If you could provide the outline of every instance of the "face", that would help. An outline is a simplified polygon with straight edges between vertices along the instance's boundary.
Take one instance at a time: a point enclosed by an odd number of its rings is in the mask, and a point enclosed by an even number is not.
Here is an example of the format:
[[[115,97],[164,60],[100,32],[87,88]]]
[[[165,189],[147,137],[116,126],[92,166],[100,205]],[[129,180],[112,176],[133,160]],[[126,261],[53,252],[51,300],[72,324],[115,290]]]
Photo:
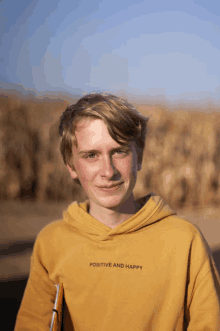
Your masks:
[[[78,146],[73,146],[73,160],[74,170],[67,166],[72,178],[78,178],[82,186],[90,201],[90,206],[94,205],[114,210],[119,211],[121,206],[131,197],[137,176],[137,171],[140,170],[140,164],[138,164],[138,157],[136,149],[135,142],[130,142],[125,145],[120,145],[110,136],[106,125],[102,120],[96,119],[86,119],[80,121],[77,126],[76,137]]]

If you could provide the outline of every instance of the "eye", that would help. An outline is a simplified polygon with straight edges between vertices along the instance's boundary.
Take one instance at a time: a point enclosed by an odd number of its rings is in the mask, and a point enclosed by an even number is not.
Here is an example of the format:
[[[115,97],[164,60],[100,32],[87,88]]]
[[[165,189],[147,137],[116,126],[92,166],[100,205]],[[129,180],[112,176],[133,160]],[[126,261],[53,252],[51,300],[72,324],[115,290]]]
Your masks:
[[[126,150],[117,150],[116,153],[120,155],[127,155],[128,153],[128,151]]]
[[[95,159],[93,158],[97,155],[93,153],[91,154],[89,154],[84,157],[87,159]]]

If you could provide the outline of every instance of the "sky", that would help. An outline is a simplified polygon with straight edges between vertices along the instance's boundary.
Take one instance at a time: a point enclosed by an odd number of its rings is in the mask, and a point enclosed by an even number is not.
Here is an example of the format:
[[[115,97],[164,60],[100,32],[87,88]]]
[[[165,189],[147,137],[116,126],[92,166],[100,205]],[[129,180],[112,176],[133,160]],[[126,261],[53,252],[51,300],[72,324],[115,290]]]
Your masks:
[[[210,97],[216,100],[220,100],[220,0],[142,0],[128,0],[124,1],[108,0],[32,0],[1,0],[0,5],[1,14],[0,21],[0,78],[1,86],[12,86],[12,83],[21,85],[26,89],[34,89],[39,92],[54,91],[66,91],[73,94],[79,94],[95,92],[108,92],[117,93],[121,91],[139,96],[148,96],[155,97],[164,96],[169,100],[185,99],[190,100],[197,100]]]

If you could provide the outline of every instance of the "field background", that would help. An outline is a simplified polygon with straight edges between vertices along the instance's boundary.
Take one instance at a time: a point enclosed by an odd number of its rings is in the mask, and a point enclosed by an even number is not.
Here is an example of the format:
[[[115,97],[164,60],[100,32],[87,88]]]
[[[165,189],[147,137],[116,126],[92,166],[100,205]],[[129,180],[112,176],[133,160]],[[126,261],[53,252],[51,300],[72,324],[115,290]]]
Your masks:
[[[53,98],[23,99],[11,95],[1,94],[0,99],[0,214],[1,220],[0,243],[0,280],[1,306],[6,310],[11,308],[15,317],[20,302],[29,272],[31,253],[36,236],[43,226],[56,219],[62,217],[62,212],[72,200],[83,201],[86,197],[81,187],[72,181],[63,163],[59,149],[59,143],[60,139],[58,133],[59,119],[68,104],[75,103],[77,99],[73,100],[59,96]],[[140,112],[149,117],[148,131],[142,169],[139,173],[134,193],[137,198],[152,192],[159,194],[178,214],[198,226],[202,231],[212,250],[214,259],[217,267],[220,272],[220,149],[220,109],[208,104],[204,107],[170,106],[151,104],[144,104],[140,102],[130,100]],[[14,318],[10,321],[14,325]],[[7,330],[14,330],[9,326]]]
[[[134,102],[140,112],[150,117],[143,163],[134,192],[137,197],[152,191],[160,194],[173,208],[203,208],[207,206],[218,207],[220,202],[219,192],[220,178],[220,110],[207,105],[206,109],[200,109],[182,107],[169,109],[164,106],[138,104]],[[58,134],[59,118],[69,102],[63,100],[43,99],[21,100],[0,95],[0,160],[1,164],[0,177],[0,200],[31,200],[36,202],[53,201],[62,201],[85,198],[83,191],[78,185],[73,183],[66,170],[59,151],[59,144],[60,138]]]

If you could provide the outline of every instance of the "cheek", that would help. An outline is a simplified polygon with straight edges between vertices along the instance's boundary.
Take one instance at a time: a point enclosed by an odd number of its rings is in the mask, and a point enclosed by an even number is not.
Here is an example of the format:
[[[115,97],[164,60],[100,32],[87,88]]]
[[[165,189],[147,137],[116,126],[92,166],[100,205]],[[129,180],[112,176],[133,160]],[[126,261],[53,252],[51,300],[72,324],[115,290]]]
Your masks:
[[[120,160],[120,161],[115,163],[116,169],[123,175],[124,173],[125,177],[127,174],[127,176],[131,174],[132,172],[133,174],[133,164],[132,159],[123,159],[125,160]]]
[[[78,172],[83,182],[84,181],[89,181],[94,174],[96,173],[97,169],[95,168],[98,168],[93,166],[95,165],[88,164],[84,164],[86,163],[82,162],[78,164]]]

